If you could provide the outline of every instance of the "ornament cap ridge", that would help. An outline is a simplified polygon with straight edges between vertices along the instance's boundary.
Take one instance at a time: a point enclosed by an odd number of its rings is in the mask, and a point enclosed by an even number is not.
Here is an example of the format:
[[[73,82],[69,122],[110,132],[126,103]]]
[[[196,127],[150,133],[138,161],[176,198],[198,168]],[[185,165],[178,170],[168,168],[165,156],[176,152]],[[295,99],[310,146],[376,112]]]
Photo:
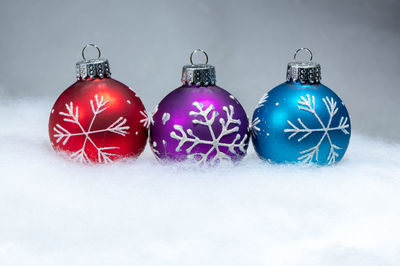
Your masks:
[[[107,78],[111,76],[111,74],[108,60],[104,58],[101,58],[101,52],[98,46],[94,44],[86,44],[82,50],[82,56],[83,60],[76,63],[76,75],[77,79],[82,79],[84,80],[89,78],[92,79],[98,78],[102,79],[103,78]],[[87,47],[93,47],[97,49],[98,53],[98,57],[93,59],[87,59],[85,56],[85,51]]]
[[[208,57],[207,53],[203,50],[199,49],[195,49],[190,55],[190,65],[184,65],[182,69],[182,76],[181,80],[183,84],[190,85],[202,86],[215,85],[216,79],[215,70],[214,66],[208,64]],[[205,63],[201,64],[193,64],[192,55],[198,52],[204,53],[205,59]]]
[[[287,68],[287,72],[286,76],[287,78],[287,82],[293,81],[295,82],[315,84],[316,83],[320,83],[321,77],[321,69],[320,64],[313,62],[312,63],[313,55],[310,49],[306,48],[299,48],[295,53],[293,57],[294,61],[288,63]],[[310,55],[309,61],[296,61],[296,57],[299,52],[304,50],[308,51]]]

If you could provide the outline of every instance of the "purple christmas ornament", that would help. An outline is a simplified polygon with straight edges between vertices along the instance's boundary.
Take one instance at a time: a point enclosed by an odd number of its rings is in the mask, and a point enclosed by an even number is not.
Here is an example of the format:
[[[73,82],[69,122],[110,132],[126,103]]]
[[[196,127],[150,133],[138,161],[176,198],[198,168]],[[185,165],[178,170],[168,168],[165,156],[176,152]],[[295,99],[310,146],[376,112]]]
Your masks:
[[[169,93],[156,107],[153,113],[151,121],[149,142],[152,150],[157,158],[181,161],[187,159],[195,160],[201,164],[218,162],[222,160],[230,160],[235,161],[241,159],[246,153],[249,140],[249,123],[244,109],[235,97],[223,89],[215,85],[215,68],[207,63],[208,59],[207,55],[203,50],[197,49],[190,56],[191,65],[183,66],[182,81],[184,85]],[[192,64],[192,55],[196,52],[203,52],[206,58],[206,64]]]

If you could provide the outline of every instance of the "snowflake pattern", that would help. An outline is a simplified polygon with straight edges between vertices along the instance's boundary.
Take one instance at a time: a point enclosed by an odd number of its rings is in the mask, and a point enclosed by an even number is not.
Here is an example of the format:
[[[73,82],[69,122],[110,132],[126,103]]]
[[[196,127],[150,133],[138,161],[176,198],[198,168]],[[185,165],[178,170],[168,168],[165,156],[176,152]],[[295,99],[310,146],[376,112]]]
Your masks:
[[[146,111],[142,112],[143,111],[139,112],[144,116],[144,119],[140,120],[141,124],[142,122],[146,128],[149,129],[150,125],[154,125],[154,120],[153,118],[155,114],[158,110],[158,105],[156,105],[150,116],[148,115]]]
[[[299,117],[297,120],[300,126],[297,126],[290,121],[286,121],[292,127],[288,129],[284,129],[284,132],[291,133],[288,139],[292,138],[298,134],[304,134],[296,140],[300,142],[315,132],[324,132],[318,143],[314,146],[300,152],[298,159],[309,164],[314,158],[318,161],[318,157],[319,147],[326,137],[329,142],[330,150],[327,159],[329,165],[335,163],[338,156],[337,150],[342,148],[333,143],[330,134],[331,131],[340,130],[345,134],[350,134],[348,130],[349,124],[348,117],[341,117],[337,126],[332,127],[332,120],[337,113],[338,112],[337,103],[333,98],[326,97],[322,99],[329,114],[329,119],[326,126],[315,111],[315,97],[307,94],[306,97],[301,96],[298,102],[298,108],[314,115],[315,118],[321,126],[320,128],[308,128]]]
[[[250,122],[250,131],[252,135],[254,138],[258,136],[257,135],[260,131],[260,127],[259,129],[258,124],[262,121],[260,121],[259,117],[256,117],[255,119]]]
[[[85,138],[81,148],[77,151],[71,154],[71,158],[77,161],[89,163],[90,160],[85,150],[87,143],[89,142],[94,146],[97,151],[98,162],[102,162],[106,163],[112,161],[110,156],[114,156],[117,154],[110,153],[109,150],[118,149],[120,148],[114,146],[108,147],[101,147],[97,146],[90,136],[92,134],[104,132],[109,132],[123,136],[130,133],[128,131],[130,127],[126,125],[127,119],[122,117],[120,117],[113,123],[105,129],[96,130],[92,130],[92,126],[97,116],[101,113],[108,109],[107,105],[110,101],[105,101],[103,96],[99,99],[97,93],[94,97],[96,101],[90,100],[90,103],[93,116],[89,126],[87,130],[85,130],[79,121],[79,106],[74,107],[73,102],[65,105],[67,112],[59,112],[60,115],[64,116],[64,121],[75,124],[78,126],[81,132],[77,133],[71,133],[59,124],[58,124],[52,129],[56,132],[52,135],[56,138],[56,144],[63,140],[62,145],[65,145],[71,137],[84,135]]]
[[[264,94],[256,106],[255,109],[257,109],[263,106],[264,106],[264,105],[267,100],[269,96],[268,97],[268,92]]]
[[[144,111],[140,111],[140,114],[144,116],[144,118],[139,121],[144,124],[142,125],[147,129],[149,129],[150,125],[150,124],[152,121],[152,117],[151,117],[147,114],[146,110],[142,110]]]
[[[257,117],[252,121],[250,123],[250,129],[251,135],[255,138],[260,131],[260,129],[258,126],[259,123],[261,122],[259,118]],[[261,98],[255,108],[255,110],[256,110],[261,107],[265,104],[269,96],[267,91]]]
[[[154,125],[154,116],[158,111],[158,109],[159,105],[157,104],[154,108],[152,112],[152,114],[150,120],[151,125]]]
[[[174,131],[170,133],[171,137],[179,141],[175,151],[179,152],[185,143],[192,143],[186,150],[189,159],[197,159],[199,164],[204,164],[209,160],[212,164],[220,160],[231,160],[230,156],[219,149],[222,147],[227,147],[230,152],[234,154],[238,154],[237,149],[238,149],[245,154],[247,143],[246,144],[247,134],[242,137],[239,133],[236,135],[234,140],[230,143],[221,142],[221,139],[225,136],[232,134],[239,131],[240,119],[233,119],[234,111],[234,107],[231,105],[222,107],[227,117],[226,121],[222,117],[218,120],[222,127],[220,134],[217,137],[212,127],[217,116],[219,115],[212,104],[205,109],[203,104],[198,102],[193,102],[192,105],[199,111],[190,111],[189,115],[196,118],[191,121],[195,124],[203,125],[208,127],[212,140],[203,140],[196,136],[191,129],[184,130],[181,125],[174,125],[174,129],[178,132]],[[193,148],[200,144],[205,144],[209,145],[209,150],[205,153],[191,153]],[[213,158],[209,158],[210,154],[215,150],[217,152]],[[229,129],[228,129],[231,125],[236,125]],[[208,117],[211,112],[211,118]],[[177,134],[179,131],[180,135]]]

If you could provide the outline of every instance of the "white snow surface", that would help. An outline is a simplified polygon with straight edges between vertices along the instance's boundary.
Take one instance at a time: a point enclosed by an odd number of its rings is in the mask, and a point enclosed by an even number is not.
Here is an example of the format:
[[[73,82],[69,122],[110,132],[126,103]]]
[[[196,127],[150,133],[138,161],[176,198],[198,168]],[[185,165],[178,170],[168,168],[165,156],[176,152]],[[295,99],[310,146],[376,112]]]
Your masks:
[[[46,99],[27,98],[0,102],[1,145],[0,162],[0,265],[61,265],[109,266],[116,265],[355,265],[400,265],[400,144],[386,142],[354,133],[347,154],[339,164],[329,167],[290,165],[273,165],[260,161],[251,146],[246,158],[237,165],[222,165],[212,168],[197,168],[183,164],[162,165],[158,162],[148,148],[140,158],[106,165],[87,166],[65,160],[54,152],[48,140],[47,126],[52,100]]]

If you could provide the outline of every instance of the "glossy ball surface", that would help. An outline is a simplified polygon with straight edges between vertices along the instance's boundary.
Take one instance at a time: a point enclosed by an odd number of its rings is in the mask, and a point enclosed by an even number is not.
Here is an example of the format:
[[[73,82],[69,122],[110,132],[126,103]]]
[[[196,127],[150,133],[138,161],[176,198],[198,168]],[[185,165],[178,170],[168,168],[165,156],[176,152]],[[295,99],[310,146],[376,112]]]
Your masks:
[[[138,156],[144,149],[148,134],[147,128],[150,122],[143,105],[136,93],[124,84],[111,78],[89,80],[79,80],[64,91],[59,97],[52,108],[49,121],[49,137],[54,149],[63,151],[73,159],[82,162],[94,162],[99,163],[110,162],[116,159],[129,156]]]
[[[153,151],[157,158],[181,161],[182,160],[191,159],[196,161],[201,164],[210,163],[215,163],[225,159],[232,161],[239,160],[245,155],[249,140],[249,128],[248,119],[244,110],[236,98],[222,88],[215,86],[200,87],[183,85],[170,93],[160,102],[153,113],[152,122],[150,129],[150,144]]]
[[[351,129],[350,118],[347,110],[341,99],[330,89],[322,84],[304,84],[293,82],[285,82],[271,90],[263,96],[254,112],[252,120],[252,140],[256,151],[260,158],[276,163],[311,162],[319,164],[332,164],[342,159],[349,144]]]

